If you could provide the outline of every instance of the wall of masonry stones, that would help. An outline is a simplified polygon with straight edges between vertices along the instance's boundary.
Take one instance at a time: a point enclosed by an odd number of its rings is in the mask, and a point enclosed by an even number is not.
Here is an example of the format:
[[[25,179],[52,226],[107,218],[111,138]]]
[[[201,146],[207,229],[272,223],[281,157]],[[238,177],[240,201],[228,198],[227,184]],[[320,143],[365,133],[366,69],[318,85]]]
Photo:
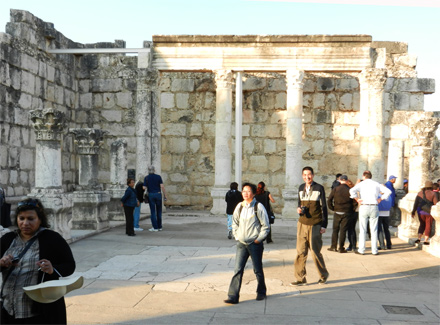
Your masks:
[[[112,142],[121,138],[127,140],[128,168],[134,169],[136,165],[135,115],[137,83],[141,74],[137,66],[137,58],[123,55],[50,55],[45,50],[48,43],[63,48],[106,47],[125,47],[124,42],[89,44],[80,44],[71,41],[55,30],[53,24],[44,22],[25,11],[11,11],[11,22],[6,25],[6,33],[0,33],[0,120],[1,124],[0,185],[6,189],[9,197],[20,197],[30,192],[35,183],[35,135],[29,123],[28,110],[52,107],[65,113],[68,128],[97,128],[109,131],[99,157],[99,180],[106,188],[110,181],[110,147]],[[169,196],[168,205],[208,209],[212,204],[210,193],[214,183],[215,103],[216,86],[213,72],[162,72],[159,76],[158,85],[161,125],[161,171]],[[303,114],[304,164],[315,168],[317,181],[325,185],[328,191],[336,173],[345,172],[354,181],[357,177],[359,110],[359,83],[356,74],[326,73],[306,73],[304,81]],[[283,205],[281,195],[285,177],[285,153],[286,81],[283,73],[244,73],[243,134],[243,180],[255,182],[264,181],[277,201],[275,208],[278,213]],[[405,142],[405,172],[407,176],[410,144],[410,125],[417,120],[417,112],[423,110],[424,92],[435,87],[430,79],[414,79],[413,62],[405,62],[407,69],[394,69],[387,80],[384,99],[385,103],[386,139],[400,139]],[[73,136],[66,133],[63,138],[62,153],[63,186],[65,191],[72,191],[77,183],[78,158],[74,150]],[[387,61],[411,60],[401,55],[404,51],[399,48],[387,57]],[[440,178],[438,165],[433,161],[434,178]],[[235,115],[233,102],[233,125]]]

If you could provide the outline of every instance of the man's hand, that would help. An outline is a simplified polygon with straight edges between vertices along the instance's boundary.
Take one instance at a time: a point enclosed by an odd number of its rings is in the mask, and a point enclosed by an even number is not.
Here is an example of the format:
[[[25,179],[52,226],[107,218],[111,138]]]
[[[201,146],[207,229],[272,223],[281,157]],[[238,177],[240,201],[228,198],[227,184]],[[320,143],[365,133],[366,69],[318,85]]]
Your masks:
[[[299,206],[297,209],[297,213],[300,214],[301,214],[301,209]]]
[[[323,234],[326,232],[326,228],[323,228],[321,227],[320,233]]]
[[[254,241],[255,244],[259,244],[260,242],[257,240]]]

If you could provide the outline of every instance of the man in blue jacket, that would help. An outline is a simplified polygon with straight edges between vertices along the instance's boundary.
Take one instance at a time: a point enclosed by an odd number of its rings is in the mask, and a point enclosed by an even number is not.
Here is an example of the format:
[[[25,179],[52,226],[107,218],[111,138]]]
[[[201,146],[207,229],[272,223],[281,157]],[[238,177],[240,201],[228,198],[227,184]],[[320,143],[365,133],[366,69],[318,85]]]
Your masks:
[[[387,199],[380,202],[378,206],[379,210],[378,231],[379,249],[391,249],[392,245],[391,241],[391,237],[389,229],[390,219],[390,211],[395,204],[396,193],[393,185],[396,181],[397,177],[393,175],[391,175],[385,185],[391,192],[391,195]],[[386,242],[386,248],[385,245],[385,240]]]

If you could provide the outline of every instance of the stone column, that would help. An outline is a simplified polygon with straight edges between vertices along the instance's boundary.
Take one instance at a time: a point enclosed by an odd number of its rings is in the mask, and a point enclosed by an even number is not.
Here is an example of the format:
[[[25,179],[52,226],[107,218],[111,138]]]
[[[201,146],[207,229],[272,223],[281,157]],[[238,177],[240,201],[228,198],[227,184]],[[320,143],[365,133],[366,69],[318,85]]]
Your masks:
[[[113,142],[110,149],[110,183],[107,189],[111,199],[108,205],[108,214],[109,220],[116,220],[121,221],[126,220],[122,212],[121,214],[120,200],[124,193],[127,187],[126,183],[127,179],[127,143],[124,139],[120,139]]]
[[[30,111],[30,117],[36,136],[36,148],[35,171],[35,189],[46,189],[51,188],[62,189],[61,150],[62,134],[64,130],[64,114],[51,108],[47,108],[42,110],[34,110]]]
[[[243,106],[242,76],[242,72],[236,72],[236,86],[235,99],[236,103],[235,110],[235,181],[239,184],[239,188],[241,188],[242,182],[242,120],[243,114],[242,110]]]
[[[224,198],[226,193],[229,189],[231,178],[232,161],[231,148],[231,134],[232,94],[232,72],[229,70],[216,70],[215,77],[217,87],[216,92],[216,123],[215,146],[215,184],[211,191],[211,195],[213,199],[213,206],[211,210],[211,214],[224,214],[226,209],[226,204]]]
[[[103,144],[103,138],[107,131],[103,131],[99,129],[85,128],[77,128],[68,130],[76,136],[74,142],[77,148],[77,152],[79,155],[79,183],[73,195],[73,208],[72,229],[89,229],[99,231],[109,228],[107,203],[111,200],[109,194],[103,191],[101,185],[98,181],[99,165],[99,154],[100,148]]]
[[[302,143],[302,125],[303,103],[303,85],[304,71],[300,70],[287,70],[286,74],[287,90],[286,143],[286,168],[286,176],[285,187],[282,193],[284,201],[284,206],[282,212],[283,217],[292,218],[298,218],[297,209],[298,188],[302,181],[302,152],[303,148]]]
[[[157,102],[157,91],[158,71],[153,69],[144,69],[139,72],[137,83],[137,103],[135,116],[136,138],[136,174],[147,174],[148,166],[153,164],[156,168],[156,172],[160,173],[160,132],[159,128],[160,124],[160,114]]]
[[[382,183],[385,175],[384,154],[384,106],[383,101],[384,88],[387,78],[385,69],[370,68],[365,70],[359,75],[360,89],[360,126],[359,130],[360,134],[360,148],[358,168],[358,175],[361,176],[364,170],[370,170],[375,180]]]
[[[398,204],[401,198],[406,195],[403,189],[403,181],[404,173],[403,175],[404,161],[404,141],[400,140],[390,140],[388,144],[388,152],[387,175],[386,180],[388,181],[389,177],[393,175],[397,177],[394,187],[396,190],[396,204]],[[400,209],[396,206],[391,208],[390,215],[390,223],[393,227],[398,226],[401,222],[401,214]]]
[[[418,218],[412,218],[411,213],[415,199],[421,188],[430,177],[430,165],[432,148],[432,144],[437,128],[440,123],[439,119],[434,117],[432,112],[422,112],[416,121],[409,123],[410,127],[410,138],[412,146],[410,151],[409,174],[409,192],[399,203],[399,207],[401,211],[402,221],[398,228],[399,238],[409,241],[412,238],[416,238],[419,224]]]
[[[67,240],[71,240],[71,233],[69,223],[71,218],[72,198],[70,194],[65,194],[62,185],[62,169],[61,156],[62,136],[65,130],[65,117],[63,113],[52,108],[47,108],[39,110],[33,110],[29,112],[30,117],[36,136],[35,182],[35,187],[31,192],[30,196],[37,198],[41,201],[45,208],[48,215],[49,223],[54,230],[58,232]]]

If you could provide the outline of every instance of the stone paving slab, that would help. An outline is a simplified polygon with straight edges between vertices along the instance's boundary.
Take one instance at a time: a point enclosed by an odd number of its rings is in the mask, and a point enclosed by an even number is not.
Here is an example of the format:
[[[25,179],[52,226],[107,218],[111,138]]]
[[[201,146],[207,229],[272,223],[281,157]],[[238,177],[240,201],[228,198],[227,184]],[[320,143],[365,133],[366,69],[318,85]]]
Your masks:
[[[343,254],[327,251],[330,243],[331,228],[324,235],[324,246],[322,252],[330,273],[329,284],[317,285],[318,275],[310,256],[307,263],[308,286],[290,288],[289,284],[293,279],[293,261],[296,254],[295,245],[296,221],[277,219],[273,232],[274,244],[266,244],[263,259],[268,295],[265,301],[255,301],[256,280],[250,260],[245,271],[239,305],[224,305],[235,262],[235,242],[226,238],[226,218],[209,216],[200,213],[195,216],[186,217],[175,215],[164,215],[164,231],[154,233],[146,231],[138,232],[136,237],[124,236],[125,229],[121,226],[70,244],[78,265],[75,274],[85,276],[84,287],[66,295],[68,324],[344,324],[440,324],[439,299],[440,260],[403,242],[397,238],[393,238],[393,250],[380,251],[379,256],[373,256],[368,248],[364,257],[351,253]],[[422,315],[390,314],[385,310],[384,305],[418,308]],[[147,221],[143,220],[140,227],[148,229]]]

